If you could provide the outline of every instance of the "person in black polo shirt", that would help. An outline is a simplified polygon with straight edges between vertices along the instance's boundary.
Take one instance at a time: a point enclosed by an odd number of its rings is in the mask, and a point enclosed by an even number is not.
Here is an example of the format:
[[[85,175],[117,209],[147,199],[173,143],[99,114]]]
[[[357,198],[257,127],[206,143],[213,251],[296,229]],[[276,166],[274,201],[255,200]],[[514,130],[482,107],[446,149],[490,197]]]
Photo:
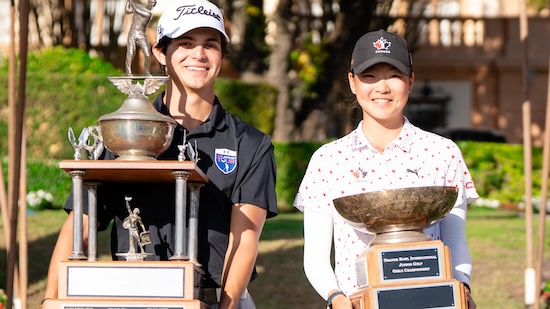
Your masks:
[[[223,58],[227,56],[229,39],[225,31],[222,14],[214,4],[204,0],[173,1],[159,19],[157,42],[153,49],[153,53],[170,78],[163,93],[152,103],[158,111],[175,119],[178,123],[171,147],[157,159],[177,160],[179,152],[177,145],[182,143],[184,134],[190,143],[197,146],[200,159],[197,164],[210,180],[200,191],[200,203],[198,245],[198,259],[206,274],[204,285],[206,289],[218,294],[217,304],[213,304],[212,308],[256,308],[247,290],[247,284],[257,276],[254,265],[257,256],[259,237],[266,219],[277,214],[275,187],[276,170],[272,144],[270,137],[225,111],[214,93],[214,82],[220,71]],[[123,220],[129,215],[124,203],[124,196],[131,196],[133,205],[139,207],[141,218],[149,231],[151,244],[145,245],[145,252],[155,254],[147,259],[166,260],[174,253],[174,184],[140,183],[98,186],[98,230],[106,229],[113,219],[112,246],[113,259],[118,259],[115,253],[128,251],[128,231],[122,227]],[[45,298],[57,298],[57,264],[71,254],[72,232],[72,214],[62,229],[51,260]],[[69,213],[72,209],[72,197],[68,198],[65,208]],[[106,150],[103,159],[115,159],[114,155]],[[83,225],[87,227],[87,217]]]

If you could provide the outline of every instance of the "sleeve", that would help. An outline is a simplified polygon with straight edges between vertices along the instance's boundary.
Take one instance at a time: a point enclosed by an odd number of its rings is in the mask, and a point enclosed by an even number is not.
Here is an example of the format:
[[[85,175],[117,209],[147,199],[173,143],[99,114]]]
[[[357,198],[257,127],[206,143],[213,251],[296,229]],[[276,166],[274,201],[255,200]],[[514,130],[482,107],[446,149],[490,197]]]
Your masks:
[[[278,213],[275,187],[276,181],[276,165],[274,157],[274,149],[269,137],[264,135],[262,140],[257,147],[254,155],[248,167],[243,169],[244,172],[234,190],[231,199],[233,203],[246,203],[259,206],[266,209],[268,213],[267,216],[272,217]]]
[[[330,291],[335,289],[339,289],[334,271],[332,267],[330,259],[331,255],[333,228],[332,218],[323,215],[308,208],[306,208],[304,212],[304,271],[308,280],[312,286],[322,298],[326,300]]]
[[[333,214],[332,201],[328,196],[329,189],[327,188],[328,184],[323,176],[323,168],[326,164],[323,159],[322,153],[324,148],[324,146],[313,153],[301,183],[294,201],[294,207],[303,212],[305,208],[309,208],[311,210],[332,218]]]
[[[440,223],[440,227],[441,239],[450,250],[453,268],[453,275],[456,280],[469,284],[472,270],[472,260],[466,239],[466,227],[467,205],[478,197],[471,177],[458,146],[455,145],[455,153],[452,155],[453,159],[450,164],[447,176],[447,182],[455,186],[459,189],[458,197],[454,207],[451,211]]]

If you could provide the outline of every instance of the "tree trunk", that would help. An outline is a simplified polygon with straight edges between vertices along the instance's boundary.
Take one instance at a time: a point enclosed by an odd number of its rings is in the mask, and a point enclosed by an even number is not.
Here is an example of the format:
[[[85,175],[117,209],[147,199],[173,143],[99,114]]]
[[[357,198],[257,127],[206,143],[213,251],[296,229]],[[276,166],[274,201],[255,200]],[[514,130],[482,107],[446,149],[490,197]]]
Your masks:
[[[275,13],[272,17],[272,21],[276,23],[276,33],[273,35],[276,39],[276,43],[272,46],[269,61],[268,81],[277,87],[278,93],[273,139],[277,141],[287,141],[291,140],[295,127],[294,121],[295,117],[295,112],[292,108],[291,104],[290,81],[288,76],[289,58],[290,53],[293,47],[293,36],[289,27],[290,21],[289,1],[281,1]]]
[[[339,137],[348,132],[355,126],[359,118],[354,98],[349,89],[347,81],[347,74],[350,64],[351,52],[357,39],[365,33],[378,27],[382,28],[378,21],[372,19],[377,3],[376,1],[362,1],[344,0],[340,2],[339,12],[334,13],[334,29],[328,37],[325,49],[329,55],[324,64],[324,74],[318,81],[314,88],[319,96],[314,100],[309,99],[303,102],[302,109],[296,113],[296,124],[299,128],[300,134],[295,139],[322,141],[332,137]]]

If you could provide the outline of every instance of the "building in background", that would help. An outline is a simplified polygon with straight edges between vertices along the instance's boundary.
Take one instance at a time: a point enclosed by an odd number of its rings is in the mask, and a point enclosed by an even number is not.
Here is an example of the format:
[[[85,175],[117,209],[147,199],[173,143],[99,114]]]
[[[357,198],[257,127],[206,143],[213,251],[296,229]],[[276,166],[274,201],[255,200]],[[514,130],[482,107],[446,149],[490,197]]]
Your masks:
[[[420,10],[410,6],[411,14],[405,17],[400,14],[409,10],[410,1],[394,0],[390,14],[397,18],[391,30],[407,36],[404,31],[408,24],[417,26],[417,36],[407,37],[413,46],[413,67],[416,74],[416,83],[407,112],[412,118],[425,119],[420,125],[458,139],[499,140],[515,143],[522,143],[522,104],[524,100],[522,74],[522,47],[519,30],[520,0],[459,0],[431,1],[434,5],[429,5]],[[535,146],[542,146],[547,94],[548,68],[550,52],[550,18],[529,12],[529,26],[528,53],[530,84],[529,94],[532,107],[532,121],[531,130]]]

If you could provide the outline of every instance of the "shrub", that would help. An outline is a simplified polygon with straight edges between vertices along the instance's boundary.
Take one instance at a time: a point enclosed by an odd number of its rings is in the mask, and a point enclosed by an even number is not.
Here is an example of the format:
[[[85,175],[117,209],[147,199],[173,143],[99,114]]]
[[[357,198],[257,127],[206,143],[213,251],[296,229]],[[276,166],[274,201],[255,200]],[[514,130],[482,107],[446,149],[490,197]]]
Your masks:
[[[306,169],[310,158],[316,149],[320,147],[323,143],[312,143],[308,142],[292,143],[284,143],[280,142],[275,144],[275,157],[277,164],[277,181],[276,186],[279,209],[283,212],[293,210],[293,201]]]
[[[126,98],[106,77],[111,76],[124,76],[123,72],[115,68],[110,64],[99,59],[91,57],[86,53],[78,49],[68,49],[57,47],[29,53],[26,86],[26,108],[25,123],[28,157],[40,159],[65,159],[72,158],[73,150],[67,138],[68,127],[72,127],[75,132],[79,132],[85,127],[96,125],[99,117],[117,110]],[[273,87],[263,84],[252,85],[232,80],[218,79],[216,86],[220,100],[226,109],[241,119],[250,123],[268,134],[272,133],[275,113],[276,91]],[[7,136],[7,106],[7,86],[0,89],[0,113],[6,116],[0,118],[0,136]],[[0,84],[8,85],[8,59],[0,59]],[[0,140],[0,153],[7,153],[7,137]],[[158,92],[149,96],[153,100],[165,87],[161,87]]]
[[[518,145],[513,145],[498,143],[460,142],[459,145],[462,150],[478,192],[482,198],[479,202],[481,206],[489,206],[498,201],[501,205],[508,202],[519,204],[523,200],[524,192],[523,162],[522,147]],[[293,211],[293,201],[312,154],[323,143],[311,143],[307,142],[295,143],[275,142],[275,157],[277,164],[277,194],[280,212],[287,212]],[[33,160],[28,161],[28,191],[45,190],[53,195],[52,207],[61,207],[68,196],[71,188],[71,178],[58,167],[58,160]],[[533,162],[540,162],[533,164],[533,196],[540,196],[541,172],[542,150],[537,148],[533,150]],[[482,201],[490,201],[490,205]],[[5,174],[8,168],[4,167]]]
[[[115,69],[110,64],[91,57],[83,51],[76,49],[68,49],[57,47],[29,53],[26,86],[26,104],[25,125],[28,156],[32,158],[54,159],[69,158],[73,151],[67,139],[67,131],[70,126],[79,132],[84,127],[96,124],[98,116],[116,110],[125,96],[105,78],[110,75],[121,75],[120,70]],[[7,59],[0,65],[0,83],[7,85]],[[7,87],[0,88],[0,107],[5,111],[8,104],[7,99]],[[7,135],[7,117],[1,117],[0,130],[1,134]],[[0,151],[7,152],[7,139],[0,139]]]
[[[277,91],[273,86],[265,84],[249,84],[236,80],[232,80],[219,78],[216,82],[215,87],[216,93],[225,109],[232,114],[238,117],[242,120],[253,125],[261,131],[270,135],[273,133],[274,125],[275,109],[277,97]]]
[[[40,210],[46,208],[62,208],[63,205],[68,196],[72,186],[71,178],[65,172],[59,168],[58,162],[54,160],[39,160],[29,159],[27,163],[27,187],[28,197],[31,196],[30,198],[42,196],[42,200],[40,204],[32,205],[27,198],[27,208],[35,210]],[[7,164],[7,160],[3,159],[2,162],[2,169],[4,173],[4,178],[7,182],[7,175],[8,171]],[[46,194],[51,194],[51,200],[46,196]],[[36,198],[34,202],[38,202]],[[37,193],[41,191],[44,193]]]
[[[518,203],[522,201],[525,190],[523,145],[513,144],[478,142],[467,142],[463,141],[458,143],[463,153],[467,165],[474,180],[474,183],[479,194],[485,198],[498,200],[502,202],[509,202]],[[533,195],[540,195],[541,181],[542,148],[533,148],[532,171],[533,169]]]

